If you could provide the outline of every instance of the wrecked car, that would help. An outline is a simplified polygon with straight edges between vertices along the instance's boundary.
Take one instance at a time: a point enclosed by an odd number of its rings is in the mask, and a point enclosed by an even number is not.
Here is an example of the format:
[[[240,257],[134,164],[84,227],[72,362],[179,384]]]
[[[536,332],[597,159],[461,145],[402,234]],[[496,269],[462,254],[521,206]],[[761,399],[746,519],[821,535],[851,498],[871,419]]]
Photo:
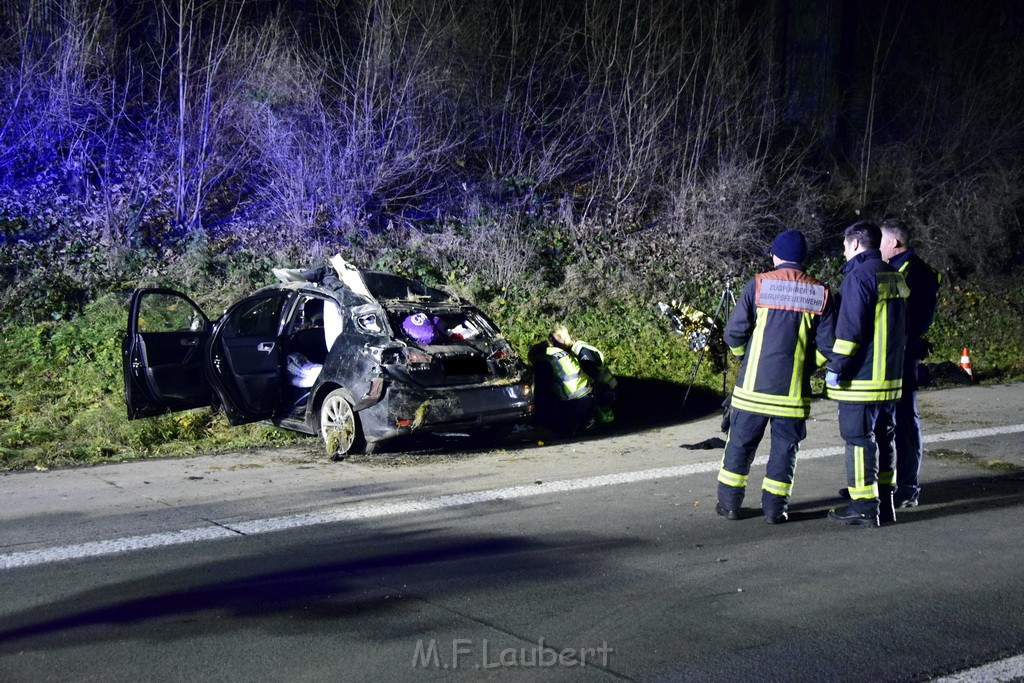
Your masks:
[[[137,289],[132,293],[127,332],[122,342],[125,398],[130,419],[219,404],[232,426],[266,419],[279,427],[322,437],[329,455],[339,458],[353,452],[372,452],[387,440],[400,436],[427,433],[502,433],[529,419],[534,409],[530,372],[490,319],[476,307],[441,290],[397,275],[358,269],[336,256],[331,267],[302,271],[274,269],[281,283],[265,287],[229,306],[220,317],[212,321],[187,295],[166,288]]]

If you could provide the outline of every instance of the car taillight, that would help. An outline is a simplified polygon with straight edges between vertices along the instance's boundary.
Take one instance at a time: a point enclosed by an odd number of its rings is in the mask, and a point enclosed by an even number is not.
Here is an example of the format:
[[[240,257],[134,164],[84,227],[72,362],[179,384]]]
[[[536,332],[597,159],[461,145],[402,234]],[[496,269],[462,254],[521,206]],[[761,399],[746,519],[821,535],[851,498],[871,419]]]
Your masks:
[[[504,358],[511,358],[515,356],[513,351],[507,342],[503,342],[497,346],[488,357],[488,360],[498,360]]]
[[[429,365],[432,360],[432,356],[429,354],[413,348],[406,348],[406,360],[409,365]]]

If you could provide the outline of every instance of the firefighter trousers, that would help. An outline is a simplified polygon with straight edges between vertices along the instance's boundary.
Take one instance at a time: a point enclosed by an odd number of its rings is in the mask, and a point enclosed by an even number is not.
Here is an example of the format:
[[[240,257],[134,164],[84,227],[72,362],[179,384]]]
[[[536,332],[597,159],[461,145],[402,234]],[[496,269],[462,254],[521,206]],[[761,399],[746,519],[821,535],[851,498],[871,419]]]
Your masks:
[[[923,454],[923,445],[917,401],[917,377],[919,362],[915,359],[908,358],[905,362],[901,398],[896,402],[894,420],[895,418],[896,486],[895,494],[897,501],[910,500],[917,500],[920,492],[919,476]],[[879,417],[875,431],[876,441],[884,441],[886,432],[889,428],[887,415],[883,413]]]
[[[762,507],[766,516],[775,517],[786,511],[791,493],[799,444],[806,436],[805,420],[801,418],[772,417],[732,408],[729,433],[722,465],[718,478],[718,499],[720,504],[728,510],[738,510],[743,500],[752,462],[767,425],[771,422],[771,440],[769,458],[762,486]]]
[[[839,402],[838,415],[840,434],[846,444],[845,450],[848,490],[851,498],[850,509],[856,513],[877,514],[879,505],[879,486],[892,488],[895,481],[896,452],[895,447],[896,401],[865,403]]]

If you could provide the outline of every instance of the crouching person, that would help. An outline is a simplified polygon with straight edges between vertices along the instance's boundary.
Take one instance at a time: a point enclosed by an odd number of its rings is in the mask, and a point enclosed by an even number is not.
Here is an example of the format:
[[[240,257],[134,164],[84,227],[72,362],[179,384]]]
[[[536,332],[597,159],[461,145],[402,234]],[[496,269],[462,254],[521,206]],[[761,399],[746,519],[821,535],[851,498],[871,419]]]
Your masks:
[[[603,356],[597,348],[580,341],[573,342],[565,326],[557,326],[545,341],[534,345],[529,354],[535,377],[536,415],[539,423],[562,435],[590,428],[596,421],[609,422],[615,418],[611,408],[615,398],[616,381],[605,365]]]
[[[810,376],[823,358],[814,352],[819,339],[826,341],[821,319],[833,315],[829,291],[823,283],[804,273],[802,264],[807,252],[805,238],[798,230],[786,230],[775,237],[771,249],[775,269],[758,275],[747,282],[724,330],[724,339],[732,354],[742,359],[731,400],[730,428],[722,466],[718,475],[718,500],[715,511],[728,519],[738,519],[752,462],[767,425],[771,423],[771,448],[762,488],[762,509],[767,522],[777,524],[787,521],[799,443],[806,437],[805,422],[810,410]]]

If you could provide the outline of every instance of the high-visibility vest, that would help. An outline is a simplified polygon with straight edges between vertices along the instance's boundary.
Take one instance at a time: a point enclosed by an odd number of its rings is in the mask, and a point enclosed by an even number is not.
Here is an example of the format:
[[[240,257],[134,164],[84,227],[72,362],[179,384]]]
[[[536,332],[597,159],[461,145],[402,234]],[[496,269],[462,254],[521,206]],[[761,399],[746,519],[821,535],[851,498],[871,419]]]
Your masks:
[[[556,379],[558,398],[562,400],[572,400],[589,395],[592,390],[589,380],[581,368],[575,355],[564,349],[550,344],[545,351],[545,358],[552,368]]]
[[[571,348],[572,353],[578,358],[582,349],[586,349],[593,353],[598,359],[598,375],[595,380],[606,385],[613,390],[617,387],[617,380],[606,366],[602,352],[595,347],[585,342],[577,340],[573,344]]]

